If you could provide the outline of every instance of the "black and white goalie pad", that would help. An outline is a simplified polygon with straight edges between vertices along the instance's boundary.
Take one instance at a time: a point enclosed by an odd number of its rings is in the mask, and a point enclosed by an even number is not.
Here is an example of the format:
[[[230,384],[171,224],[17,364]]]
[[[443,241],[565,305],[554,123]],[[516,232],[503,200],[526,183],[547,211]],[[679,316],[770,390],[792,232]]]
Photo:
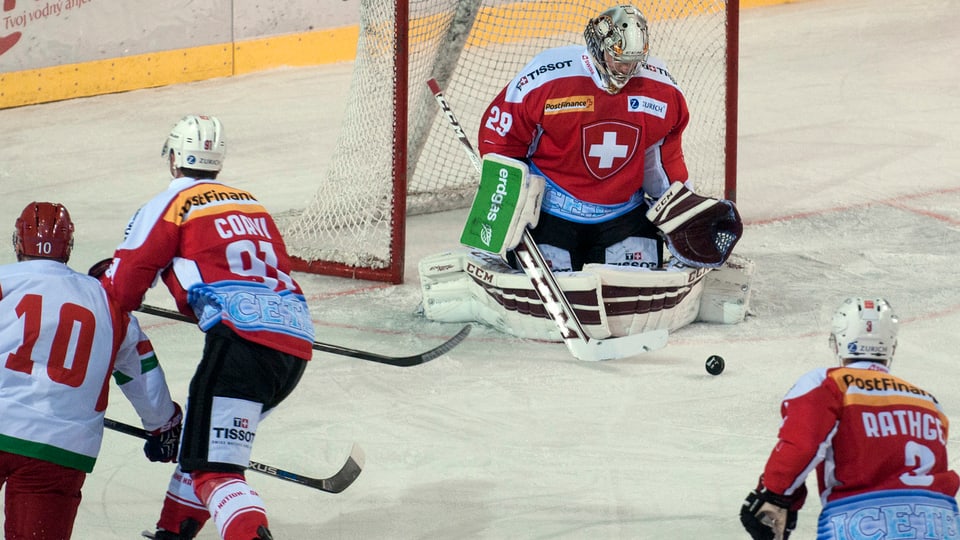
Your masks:
[[[661,329],[676,330],[695,321],[725,324],[739,324],[749,313],[755,264],[751,261],[733,254],[721,268],[713,269],[687,267],[673,260],[662,270],[589,264],[580,272],[558,272],[555,278],[592,339],[601,339],[632,335]],[[527,275],[508,266],[495,254],[467,248],[460,248],[426,257],[420,261],[419,269],[422,292],[422,312],[426,318],[440,322],[480,322],[498,330],[522,338],[562,342],[559,332]]]
[[[742,235],[743,227],[741,218],[733,202],[701,196],[693,192],[681,183],[677,182],[672,184],[660,199],[647,211],[646,216],[662,233],[669,249],[673,256],[686,265],[705,268],[719,268],[725,263]]]

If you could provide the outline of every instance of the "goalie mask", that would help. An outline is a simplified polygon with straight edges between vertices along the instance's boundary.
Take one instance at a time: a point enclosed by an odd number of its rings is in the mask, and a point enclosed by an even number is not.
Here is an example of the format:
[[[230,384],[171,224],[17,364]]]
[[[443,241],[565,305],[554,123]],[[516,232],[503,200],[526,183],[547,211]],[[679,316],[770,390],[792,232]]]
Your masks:
[[[73,245],[74,225],[66,208],[60,204],[45,202],[33,202],[26,206],[16,221],[13,236],[14,251],[19,262],[26,257],[50,259],[65,263],[69,260]]]
[[[585,28],[584,35],[588,50],[598,70],[606,91],[611,94],[617,94],[646,62],[649,52],[649,46],[647,22],[640,10],[630,5],[620,5],[603,12],[597,17],[590,20]]]
[[[833,316],[830,340],[831,347],[841,362],[845,360],[867,360],[881,362],[890,365],[896,346],[899,321],[888,302],[881,298],[854,298],[845,299]]]
[[[171,152],[174,157],[174,166],[180,168],[209,171],[221,171],[226,149],[222,124],[216,117],[203,115],[189,115],[183,117],[172,129],[163,147],[161,156],[167,158]]]

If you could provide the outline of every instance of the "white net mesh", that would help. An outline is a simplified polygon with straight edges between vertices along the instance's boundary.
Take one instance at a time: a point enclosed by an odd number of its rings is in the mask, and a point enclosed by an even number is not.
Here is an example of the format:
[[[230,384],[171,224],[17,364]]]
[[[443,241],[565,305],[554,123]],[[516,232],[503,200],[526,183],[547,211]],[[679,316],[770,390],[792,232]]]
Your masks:
[[[403,198],[393,194],[395,129],[407,130],[407,213],[418,214],[467,207],[473,199],[477,174],[425,84],[430,77],[437,79],[468,137],[475,141],[481,115],[492,98],[533,56],[549,47],[583,43],[582,32],[587,20],[615,3],[584,0],[528,2],[433,0],[409,0],[407,122],[394,122],[395,50],[394,2],[390,0],[362,0],[361,5],[361,28],[349,101],[330,169],[318,182],[316,194],[303,210],[285,221],[285,235],[291,254],[310,262],[324,261],[377,269],[393,265],[392,207]],[[691,177],[702,194],[723,196],[725,166],[727,33],[726,0],[646,0],[633,2],[649,19],[651,53],[664,60],[686,95],[692,118],[684,137],[684,151]]]

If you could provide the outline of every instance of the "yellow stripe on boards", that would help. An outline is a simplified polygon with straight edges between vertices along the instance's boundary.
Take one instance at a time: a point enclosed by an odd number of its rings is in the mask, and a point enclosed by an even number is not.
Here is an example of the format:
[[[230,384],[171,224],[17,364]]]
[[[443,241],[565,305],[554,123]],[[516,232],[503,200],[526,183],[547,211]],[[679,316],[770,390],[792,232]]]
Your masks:
[[[359,28],[355,26],[238,42],[234,45],[223,44],[167,51],[96,61],[5,73],[0,73],[0,109],[105,94],[191,82],[242,74],[286,66],[307,66],[349,61],[354,59]]]
[[[359,27],[355,25],[238,42],[205,46],[12,72],[0,73],[0,109],[112,93],[184,83],[243,74],[287,66],[308,66],[353,61],[359,34]],[[503,24],[503,15],[520,10],[543,14],[537,20],[550,22],[533,31],[534,25],[524,24],[518,18],[518,40],[534,37],[561,29],[580,28],[586,21],[558,20],[547,2],[533,1],[516,3],[487,9],[478,15],[474,33],[467,46],[484,45],[489,36],[502,34],[502,29],[495,32],[482,30],[495,24]],[[719,9],[720,0],[704,0],[702,7],[690,7],[685,0],[640,0],[634,3],[653,21],[679,17]],[[741,9],[791,3],[804,0],[740,0]],[[583,0],[589,11],[599,12],[613,4],[608,1]],[[419,23],[413,20],[411,27]]]
[[[215,45],[110,59],[0,74],[0,108],[5,108],[182,83],[228,76],[232,74],[232,53],[230,45]]]
[[[308,66],[353,61],[359,36],[359,26],[344,27],[238,42],[235,47],[235,75],[259,71],[285,66]]]

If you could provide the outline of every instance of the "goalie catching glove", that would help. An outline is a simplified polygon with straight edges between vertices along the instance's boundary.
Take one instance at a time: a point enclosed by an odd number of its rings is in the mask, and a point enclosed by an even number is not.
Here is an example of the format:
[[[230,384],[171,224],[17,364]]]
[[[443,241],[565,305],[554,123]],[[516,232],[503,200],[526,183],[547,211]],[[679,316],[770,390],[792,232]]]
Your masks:
[[[480,183],[460,239],[461,243],[470,247],[497,254],[502,258],[520,243],[525,230],[536,226],[539,220],[541,201],[545,186],[544,177],[530,173],[528,165],[522,161],[492,153],[483,157]]]
[[[797,524],[798,512],[803,505],[807,492],[805,484],[801,485],[791,496],[777,494],[765,488],[761,477],[758,487],[751,491],[747,496],[740,509],[740,521],[753,540],[788,540]]]
[[[735,206],[731,201],[708,198],[696,194],[681,183],[677,182],[672,184],[660,199],[647,211],[646,216],[662,233],[670,251],[680,262],[692,267],[718,268],[724,264],[742,235],[743,226],[740,216]]]

